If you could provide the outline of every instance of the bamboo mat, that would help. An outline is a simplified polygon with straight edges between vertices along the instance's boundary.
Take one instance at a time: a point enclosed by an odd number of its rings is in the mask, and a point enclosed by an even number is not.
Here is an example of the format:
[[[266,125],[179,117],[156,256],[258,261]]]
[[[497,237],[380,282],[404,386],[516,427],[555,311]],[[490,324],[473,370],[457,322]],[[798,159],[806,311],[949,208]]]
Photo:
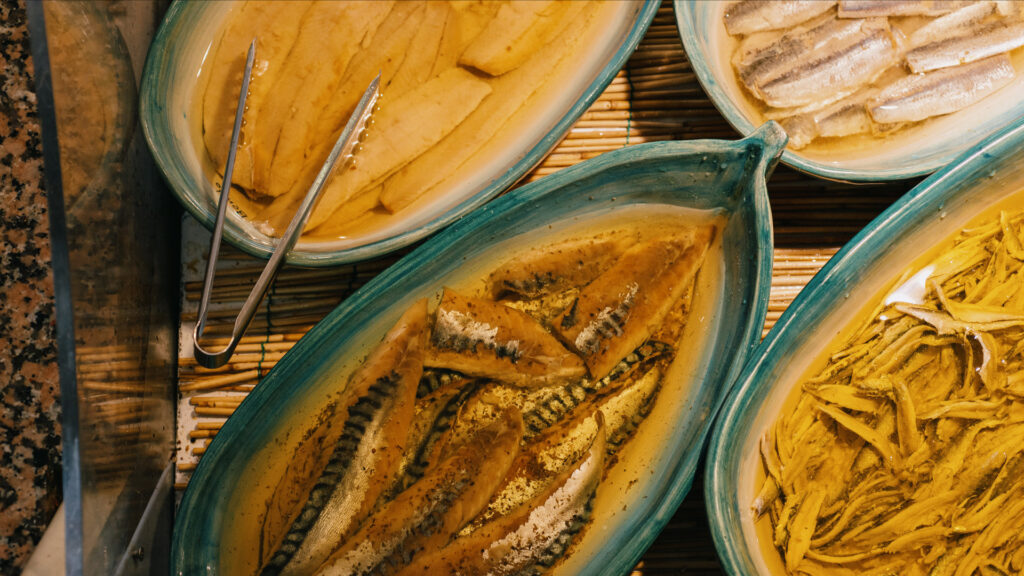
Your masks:
[[[188,218],[183,229],[183,279],[176,488],[183,489],[208,444],[244,397],[309,328],[358,288],[402,255],[326,270],[285,269],[275,283],[230,365],[213,371],[198,367],[191,357],[191,340],[209,235]],[[736,139],[739,135],[723,120],[701,89],[686,59],[675,24],[671,2],[665,2],[634,55],[595,104],[580,118],[557,148],[523,180],[529,182],[608,151],[645,142],[702,138]],[[817,180],[780,165],[768,183],[775,229],[775,261],[765,333],[769,330],[802,287],[844,243],[916,182],[857,186]],[[674,518],[634,570],[633,575],[716,574],[722,573],[708,533],[700,471],[691,491]],[[226,321],[234,317],[264,264],[225,246],[215,289],[211,318],[225,320],[221,327],[210,326],[206,334],[226,333]]]

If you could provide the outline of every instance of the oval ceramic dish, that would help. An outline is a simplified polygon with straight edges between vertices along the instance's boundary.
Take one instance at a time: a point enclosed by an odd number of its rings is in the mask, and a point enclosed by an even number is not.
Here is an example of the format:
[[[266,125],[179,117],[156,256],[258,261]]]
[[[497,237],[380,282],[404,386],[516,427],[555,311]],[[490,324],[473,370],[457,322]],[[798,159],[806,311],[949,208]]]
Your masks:
[[[1024,124],[1006,129],[969,151],[954,163],[920,184],[877,218],[828,262],[791,304],[749,362],[721,411],[709,444],[705,490],[710,524],[720,557],[729,573],[736,575],[783,574],[781,563],[772,546],[761,547],[755,534],[751,506],[757,491],[755,476],[760,463],[758,444],[794,385],[860,311],[878,302],[912,263],[936,245],[945,241],[978,215],[1024,188]]]
[[[409,254],[336,308],[289,352],[228,420],[204,456],[182,499],[173,539],[174,574],[224,573],[225,533],[240,492],[252,485],[273,458],[275,444],[294,433],[303,414],[315,414],[315,407],[344,382],[348,371],[418,297],[434,297],[463,270],[511,240],[546,234],[579,220],[655,204],[708,211],[723,219],[717,256],[708,290],[698,290],[694,308],[708,311],[686,327],[700,336],[677,382],[685,402],[656,404],[666,435],[657,445],[666,447],[663,455],[644,455],[642,474],[626,490],[637,499],[626,508],[617,500],[610,521],[584,533],[593,540],[592,553],[574,555],[563,568],[570,573],[622,573],[629,569],[651,543],[687,493],[711,418],[750,350],[757,344],[766,311],[772,261],[772,229],[765,182],[786,140],[782,129],[772,122],[745,140],[668,142],[639,145],[606,154],[520,188],[463,219]]]
[[[1014,122],[1024,114],[1024,75],[1018,70],[1017,78],[1008,86],[977,104],[959,112],[935,118],[853,151],[832,154],[827,151],[785,150],[781,162],[815,176],[835,180],[854,182],[876,182],[904,179],[928,174],[942,167],[989,135]],[[722,20],[722,13],[728,2],[701,2],[694,0],[675,0],[674,6],[680,35],[693,70],[708,96],[725,119],[742,134],[748,134],[761,122],[760,115],[748,101],[733,72],[729,54],[723,47],[728,39]]]
[[[486,202],[515,183],[540,161],[612,80],[644,35],[660,4],[653,0],[637,1],[630,11],[630,17],[616,23],[606,44],[596,47],[579,62],[576,75],[568,80],[562,98],[549,103],[534,131],[516,137],[507,154],[489,163],[486,171],[430,204],[416,209],[399,223],[369,235],[330,242],[300,242],[287,258],[290,263],[308,266],[326,266],[372,258],[398,249],[423,238]],[[197,73],[232,2],[186,2],[182,1],[172,4],[154,40],[142,79],[140,113],[144,135],[171,189],[188,211],[209,229],[214,222],[216,194],[197,151],[200,146],[195,121],[190,112]],[[255,256],[268,258],[277,241],[258,231],[252,223],[229,210],[224,235],[231,244]]]

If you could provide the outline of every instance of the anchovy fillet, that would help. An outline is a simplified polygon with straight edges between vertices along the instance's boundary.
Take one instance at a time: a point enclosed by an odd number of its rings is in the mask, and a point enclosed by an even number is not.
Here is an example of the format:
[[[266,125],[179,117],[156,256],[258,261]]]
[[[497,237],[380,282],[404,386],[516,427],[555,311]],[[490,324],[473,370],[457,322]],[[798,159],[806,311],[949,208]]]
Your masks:
[[[830,9],[836,4],[835,0],[742,0],[727,7],[723,18],[729,35],[744,35],[769,30],[773,30],[798,24],[821,14]]]
[[[943,69],[924,74],[908,76],[886,87],[874,98],[868,102],[868,110],[875,122],[882,123],[915,122],[931,117],[955,112],[973,104],[1012,82],[1015,72],[1008,57],[1004,54],[962,66]]]
[[[825,50],[839,48],[842,42],[856,37],[863,38],[875,30],[883,28],[887,25],[884,20],[840,19],[831,14],[802,26],[794,28],[781,35],[769,40],[762,35],[750,36],[740,46],[733,61],[740,79],[748,89],[755,93],[763,85],[806,63],[809,59],[817,57]]]
[[[929,16],[937,16],[947,13],[971,3],[968,1],[945,0],[839,0],[838,12],[841,18],[870,17]]]
[[[866,85],[875,80],[879,75],[898,61],[898,53],[887,25],[870,25],[864,24],[864,34],[841,40],[831,44],[818,55],[783,75],[757,88],[756,93],[767,105],[778,108],[790,108],[808,105],[827,98],[834,93],[853,90]]]
[[[906,61],[911,71],[917,73],[955,66],[972,62],[1024,46],[1024,22],[1008,23],[1002,22],[981,25],[965,30],[963,34],[957,37],[916,48],[907,53]]]
[[[908,45],[911,49],[955,36],[959,36],[961,32],[987,17],[994,12],[995,2],[979,1],[928,22],[912,32],[908,37]]]

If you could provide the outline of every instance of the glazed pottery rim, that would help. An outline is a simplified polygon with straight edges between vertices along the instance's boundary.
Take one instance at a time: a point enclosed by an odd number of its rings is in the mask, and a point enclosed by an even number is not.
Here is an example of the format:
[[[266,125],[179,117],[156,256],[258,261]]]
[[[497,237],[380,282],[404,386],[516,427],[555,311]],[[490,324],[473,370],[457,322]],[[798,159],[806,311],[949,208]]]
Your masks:
[[[285,258],[289,264],[310,267],[333,266],[366,260],[392,253],[434,233],[483,205],[514,185],[540,163],[549,152],[554,149],[576,121],[600,96],[607,86],[623,67],[646,33],[660,6],[660,0],[641,0],[634,22],[611,57],[587,85],[560,119],[507,170],[497,175],[480,189],[420,226],[408,229],[379,240],[340,250],[325,250],[293,249]],[[216,214],[206,204],[200,193],[185,191],[187,182],[179,182],[175,168],[178,155],[160,149],[159,143],[166,128],[169,137],[174,134],[159,119],[165,114],[155,91],[162,83],[158,76],[167,57],[167,46],[176,23],[193,3],[180,0],[171,4],[157,32],[146,60],[140,87],[140,117],[143,134],[167,186],[187,211],[207,229],[212,229]],[[224,240],[253,257],[268,259],[278,242],[274,238],[269,244],[247,236],[227,221],[224,228]]]
[[[709,387],[710,414],[691,425],[700,441],[680,450],[665,478],[667,487],[646,513],[640,530],[621,535],[619,558],[629,553],[639,557],[669,520],[689,489],[713,416],[726,396],[726,392],[758,341],[767,307],[772,252],[770,211],[767,205],[766,176],[775,164],[786,136],[776,124],[741,140],[733,141],[712,140],[652,143],[621,149],[559,172],[554,176],[531,183],[499,199],[472,217],[461,220],[421,246],[344,301],[296,345],[297,354],[288,353],[266,377],[294,372],[308,359],[299,357],[318,351],[325,338],[342,329],[348,317],[371,304],[385,291],[426,259],[445,249],[455,239],[460,239],[482,229],[520,205],[550,196],[562,188],[610,169],[636,162],[656,162],[665,157],[679,157],[743,151],[747,157],[745,173],[752,176],[739,193],[722,191],[722,198],[739,198],[738,204],[749,204],[752,237],[757,243],[757,260],[746,269],[753,284],[746,291],[753,296],[745,306],[749,313],[741,325],[720,328],[722,334],[732,334],[743,344],[718,382],[701,382],[694,385]],[[233,437],[243,433],[248,414],[259,410],[286,382],[269,382],[255,389],[236,411],[237,417],[228,420],[202,459],[183,497],[180,510],[187,511],[216,477],[215,468]],[[183,526],[180,520],[175,526],[172,551],[187,545],[185,532],[195,525]],[[172,552],[172,562],[176,565],[181,561],[178,554]]]
[[[912,155],[907,154],[905,165],[889,168],[853,169],[810,159],[788,148],[782,154],[782,163],[814,177],[841,182],[867,184],[906,180],[930,174],[945,166],[974,146],[1002,130],[994,131],[968,148],[953,146],[943,154],[937,154],[929,163],[917,162]],[[690,65],[705,93],[719,112],[732,127],[745,136],[751,133],[756,126],[719,85],[696,36],[693,8],[698,0],[673,0],[677,27]]]
[[[813,332],[814,325],[811,320],[849,289],[836,278],[847,269],[858,269],[885,253],[893,238],[919,225],[922,218],[942,210],[949,201],[976,188],[963,186],[966,178],[995,156],[1011,153],[1012,145],[1024,142],[1024,120],[1015,125],[1005,127],[971,148],[909,191],[873,220],[835,254],[796,296],[764,340],[750,356],[717,415],[706,456],[705,485],[705,501],[711,533],[719,557],[728,574],[743,575],[752,561],[752,555],[742,534],[742,521],[734,516],[736,491],[736,472],[730,450],[743,442],[750,432],[743,428],[749,412],[758,408],[754,401],[767,395],[781,381],[776,379],[760,380],[761,374],[766,374],[786,359],[787,347],[794,347]]]

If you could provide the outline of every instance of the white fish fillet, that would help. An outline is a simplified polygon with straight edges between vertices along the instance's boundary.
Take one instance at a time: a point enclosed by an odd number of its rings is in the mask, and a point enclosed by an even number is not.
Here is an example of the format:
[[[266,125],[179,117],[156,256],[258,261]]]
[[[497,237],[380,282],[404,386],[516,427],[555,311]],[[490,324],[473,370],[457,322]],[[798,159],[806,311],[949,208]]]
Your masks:
[[[972,62],[1024,46],[1024,22],[996,22],[981,25],[964,30],[962,35],[916,48],[906,54],[906,61],[910,70],[916,73],[925,72]]]
[[[995,3],[990,1],[979,1],[933,20],[923,25],[908,36],[908,47],[912,49],[931,43],[949,38],[954,35],[960,35],[963,30],[991,15],[995,8]]]
[[[742,82],[753,92],[759,87],[777,78],[812,59],[819,57],[824,50],[840,48],[846,40],[866,36],[875,30],[886,27],[886,21],[882,19],[839,19],[832,14],[813,20],[806,24],[792,29],[770,41],[764,38],[764,33],[749,37],[740,46],[734,59],[734,65]]]
[[[975,103],[1010,83],[1016,75],[1007,55],[1003,54],[969,64],[928,73],[908,76],[882,89],[878,96],[868,102],[868,109],[874,121],[881,124],[918,121],[931,117],[955,112]]]
[[[944,0],[839,0],[838,14],[842,18],[849,18],[915,16],[936,16],[948,13],[971,3],[970,1]]]
[[[820,110],[795,116],[782,120],[781,124],[790,137],[789,145],[795,149],[803,148],[816,138],[823,137],[839,137],[865,133],[872,131],[872,122],[865,105],[868,99],[878,92],[874,89],[865,89]]]
[[[745,35],[757,32],[795,26],[823,13],[836,5],[836,0],[742,0],[727,7],[724,14],[724,21],[727,32],[731,35]]]
[[[769,106],[779,108],[791,108],[809,105],[817,101],[825,100],[839,92],[847,92],[866,85],[873,81],[883,72],[898,61],[898,51],[887,28],[875,28],[866,34],[839,42],[820,51],[818,57],[757,88],[756,94]]]

